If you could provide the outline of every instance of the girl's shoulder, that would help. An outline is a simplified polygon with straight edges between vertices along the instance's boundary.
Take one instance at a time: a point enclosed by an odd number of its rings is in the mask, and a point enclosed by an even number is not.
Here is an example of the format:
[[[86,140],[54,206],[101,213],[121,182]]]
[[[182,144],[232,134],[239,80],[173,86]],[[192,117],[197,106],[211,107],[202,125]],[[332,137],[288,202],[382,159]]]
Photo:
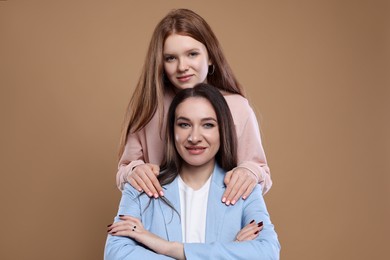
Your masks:
[[[248,117],[251,117],[254,112],[248,100],[244,97],[238,94],[229,94],[231,93],[224,95],[226,101],[229,107],[232,114],[234,120],[245,121],[246,121]]]
[[[234,94],[223,91],[221,91],[222,94],[227,102],[229,106],[236,106],[243,107],[247,109],[250,108],[249,101],[244,97],[238,94]]]

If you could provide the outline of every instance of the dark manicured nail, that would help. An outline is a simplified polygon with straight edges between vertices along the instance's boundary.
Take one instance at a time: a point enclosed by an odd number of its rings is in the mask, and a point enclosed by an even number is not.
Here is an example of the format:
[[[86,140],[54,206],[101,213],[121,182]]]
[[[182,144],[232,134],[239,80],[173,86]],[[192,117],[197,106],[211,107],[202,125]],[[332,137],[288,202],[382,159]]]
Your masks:
[[[109,225],[106,226],[109,227],[113,224],[109,224]]]
[[[251,224],[256,220],[253,220],[249,223]]]
[[[257,235],[259,232],[260,231],[257,231],[253,234]]]
[[[136,227],[137,226],[132,227],[135,229]]]
[[[263,225],[263,221],[262,221],[258,223],[258,227],[264,226]]]
[[[119,217],[123,217],[125,215],[119,215]]]

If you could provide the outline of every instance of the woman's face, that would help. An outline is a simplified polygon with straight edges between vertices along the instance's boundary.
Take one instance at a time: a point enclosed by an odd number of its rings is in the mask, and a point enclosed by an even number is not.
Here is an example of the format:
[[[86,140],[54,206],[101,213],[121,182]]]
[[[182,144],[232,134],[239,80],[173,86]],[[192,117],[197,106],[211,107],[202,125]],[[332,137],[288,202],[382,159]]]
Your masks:
[[[206,82],[208,70],[208,66],[211,65],[205,45],[189,36],[185,36],[177,34],[171,34],[165,41],[163,50],[164,68],[165,74],[173,85],[178,89],[192,88],[198,83]]]
[[[183,166],[209,167],[213,169],[215,161],[215,156],[219,149],[220,145],[220,139],[218,121],[213,107],[207,99],[199,97],[190,97],[176,107],[174,131],[175,137],[175,146],[177,150],[184,162]]]

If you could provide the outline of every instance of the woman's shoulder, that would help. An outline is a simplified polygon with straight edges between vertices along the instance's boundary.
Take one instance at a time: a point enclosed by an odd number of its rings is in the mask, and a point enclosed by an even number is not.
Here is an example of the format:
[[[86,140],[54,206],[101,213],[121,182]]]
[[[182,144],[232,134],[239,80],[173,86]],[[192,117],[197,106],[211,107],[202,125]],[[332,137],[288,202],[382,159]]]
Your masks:
[[[133,198],[137,197],[142,193],[136,189],[128,183],[125,183],[123,191],[122,190],[123,195],[126,195]]]

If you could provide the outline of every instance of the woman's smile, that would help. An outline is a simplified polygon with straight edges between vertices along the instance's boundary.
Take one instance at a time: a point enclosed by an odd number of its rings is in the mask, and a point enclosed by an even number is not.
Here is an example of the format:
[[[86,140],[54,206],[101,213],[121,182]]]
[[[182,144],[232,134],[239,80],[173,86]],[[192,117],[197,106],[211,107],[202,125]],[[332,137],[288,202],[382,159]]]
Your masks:
[[[177,151],[182,158],[185,165],[192,167],[193,166],[206,166],[212,168],[214,167],[215,156],[218,151],[220,146],[218,122],[214,109],[210,102],[207,99],[199,97],[190,97],[177,106],[175,116],[175,124],[174,128],[175,136],[175,146]]]
[[[191,155],[199,155],[203,153],[207,148],[206,147],[196,146],[188,146],[190,147],[186,147],[186,148]]]

